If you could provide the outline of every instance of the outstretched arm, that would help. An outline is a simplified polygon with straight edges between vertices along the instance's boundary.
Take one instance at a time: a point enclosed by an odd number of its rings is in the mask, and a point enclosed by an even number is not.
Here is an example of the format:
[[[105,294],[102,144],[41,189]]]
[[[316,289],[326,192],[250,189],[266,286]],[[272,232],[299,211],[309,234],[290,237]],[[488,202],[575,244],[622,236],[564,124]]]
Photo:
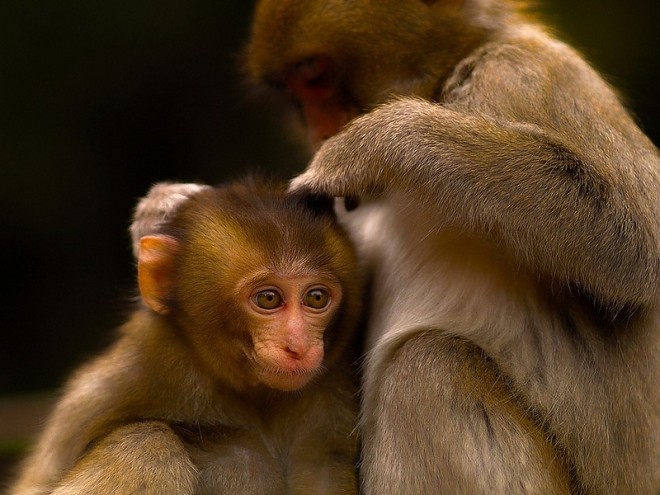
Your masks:
[[[593,160],[566,144],[562,138],[534,125],[505,123],[483,116],[465,114],[440,105],[415,99],[403,99],[386,105],[356,120],[344,131],[324,144],[306,171],[292,182],[293,190],[349,197],[360,197],[397,192],[411,202],[427,204],[419,211],[429,211],[440,229],[445,225],[458,225],[492,237],[516,258],[563,283],[583,288],[603,301],[614,305],[643,304],[655,295],[660,270],[658,204],[643,191],[650,183],[660,184],[657,170],[628,171],[613,164]]]

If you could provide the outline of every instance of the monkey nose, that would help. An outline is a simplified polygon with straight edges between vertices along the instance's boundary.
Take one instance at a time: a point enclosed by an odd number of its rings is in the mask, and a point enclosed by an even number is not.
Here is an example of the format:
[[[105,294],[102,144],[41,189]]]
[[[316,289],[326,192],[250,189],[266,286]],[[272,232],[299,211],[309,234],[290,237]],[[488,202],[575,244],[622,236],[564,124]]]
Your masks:
[[[287,355],[291,358],[297,360],[301,360],[305,357],[308,352],[310,347],[309,344],[299,343],[289,343],[284,346],[284,350]]]
[[[312,370],[318,368],[322,363],[324,355],[324,351],[322,346],[314,345],[310,344],[302,347],[289,345],[284,346],[280,352],[282,358],[279,364],[280,368],[295,370]]]

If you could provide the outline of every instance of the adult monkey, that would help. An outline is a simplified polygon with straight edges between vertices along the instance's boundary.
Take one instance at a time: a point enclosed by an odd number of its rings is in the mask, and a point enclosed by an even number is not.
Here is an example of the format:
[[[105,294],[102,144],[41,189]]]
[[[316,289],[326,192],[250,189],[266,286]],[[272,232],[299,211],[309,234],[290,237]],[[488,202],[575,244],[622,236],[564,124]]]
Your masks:
[[[365,494],[480,493],[654,494],[660,492],[660,400],[658,392],[660,327],[660,160],[657,148],[639,130],[610,87],[571,48],[553,38],[517,2],[501,0],[262,0],[258,3],[246,62],[253,78],[288,91],[305,116],[312,143],[321,146],[306,171],[291,183],[295,192],[361,199],[361,206],[343,217],[372,273],[373,287],[362,417],[364,449],[361,473]]]

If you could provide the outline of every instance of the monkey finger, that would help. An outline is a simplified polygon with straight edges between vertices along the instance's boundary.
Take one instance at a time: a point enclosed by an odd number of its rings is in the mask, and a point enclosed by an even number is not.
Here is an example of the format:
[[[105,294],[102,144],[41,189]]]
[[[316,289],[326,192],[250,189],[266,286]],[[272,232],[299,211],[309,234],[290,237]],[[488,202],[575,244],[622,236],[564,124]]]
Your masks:
[[[315,173],[309,169],[290,181],[288,191],[288,193],[303,197],[308,196],[319,196],[338,197],[343,196],[338,191],[334,191],[330,186],[330,181],[325,177],[320,174]]]
[[[320,192],[319,188],[311,185],[305,181],[304,176],[299,176],[290,183],[289,189],[289,193],[297,198],[310,209],[321,214],[334,213],[334,197],[343,198],[344,207],[346,211],[353,211],[359,206],[360,202],[359,196],[354,194],[337,194],[336,196]]]

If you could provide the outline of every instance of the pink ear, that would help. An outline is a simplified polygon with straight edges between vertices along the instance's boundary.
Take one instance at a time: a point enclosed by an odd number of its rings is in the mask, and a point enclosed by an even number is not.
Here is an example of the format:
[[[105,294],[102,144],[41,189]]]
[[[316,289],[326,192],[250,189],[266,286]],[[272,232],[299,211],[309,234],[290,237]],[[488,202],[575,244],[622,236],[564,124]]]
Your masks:
[[[152,236],[145,236],[140,239],[138,258],[138,283],[141,295],[145,303],[153,310],[161,314],[167,314],[170,310],[167,302],[172,290],[173,284],[175,258],[180,249],[178,241],[171,237],[163,235],[154,235]]]

